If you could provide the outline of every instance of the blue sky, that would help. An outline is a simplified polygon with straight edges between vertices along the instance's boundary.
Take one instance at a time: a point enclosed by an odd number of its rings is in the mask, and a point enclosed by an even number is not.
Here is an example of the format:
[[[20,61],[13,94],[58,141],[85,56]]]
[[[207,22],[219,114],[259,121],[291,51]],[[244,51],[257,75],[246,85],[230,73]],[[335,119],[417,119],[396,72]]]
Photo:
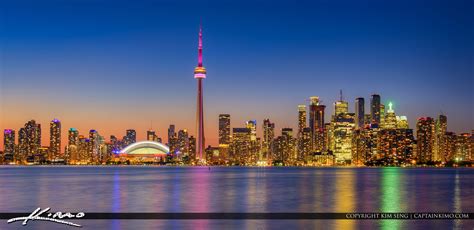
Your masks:
[[[197,61],[197,34],[200,20],[204,28],[204,65],[208,70],[208,77],[205,81],[205,99],[206,129],[212,144],[217,134],[217,117],[219,113],[231,113],[233,127],[242,126],[245,120],[256,119],[260,122],[267,117],[276,122],[278,128],[295,126],[297,119],[297,104],[306,103],[309,96],[319,96],[327,106],[326,120],[333,111],[332,106],[341,88],[352,112],[355,97],[365,97],[368,104],[370,94],[379,93],[383,102],[393,101],[396,114],[407,115],[412,127],[419,116],[437,116],[441,111],[448,116],[448,129],[458,132],[470,132],[474,127],[474,63],[474,17],[472,1],[203,1],[121,1],[67,0],[25,1],[3,1],[0,35],[2,57],[1,101],[2,105],[1,128],[18,128],[28,119],[36,119],[44,123],[58,116],[67,128],[74,126],[84,129],[95,128],[107,135],[112,134],[120,135],[127,128],[137,128],[140,134],[152,124],[163,136],[169,123],[174,123],[179,127],[194,131],[196,83],[191,74]]]

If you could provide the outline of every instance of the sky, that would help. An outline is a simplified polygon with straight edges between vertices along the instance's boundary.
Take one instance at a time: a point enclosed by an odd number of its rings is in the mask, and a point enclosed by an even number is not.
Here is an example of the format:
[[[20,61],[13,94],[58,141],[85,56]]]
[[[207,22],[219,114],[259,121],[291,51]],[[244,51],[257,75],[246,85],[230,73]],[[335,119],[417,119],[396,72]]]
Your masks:
[[[146,131],[152,127],[166,142],[167,128],[171,123],[194,134],[197,85],[192,73],[197,63],[197,48],[199,24],[203,25],[204,63],[208,73],[204,83],[204,99],[206,144],[217,145],[218,113],[231,114],[231,127],[243,127],[246,120],[257,119],[259,136],[264,117],[276,123],[277,135],[283,127],[297,127],[297,104],[308,104],[309,96],[319,96],[327,107],[326,116],[327,122],[334,110],[332,104],[339,99],[339,89],[353,112],[355,97],[365,97],[367,114],[371,94],[380,94],[383,103],[393,102],[396,115],[406,115],[413,129],[418,117],[427,116],[436,117],[442,113],[448,116],[448,130],[458,132],[470,132],[474,127],[474,3],[470,1],[418,1],[414,0],[386,1],[317,1],[230,1],[224,0],[206,1],[42,0],[1,1],[0,15],[0,129],[20,129],[29,119],[34,119],[43,126],[43,145],[49,145],[49,123],[54,117],[62,121],[63,149],[69,127],[77,128],[81,134],[87,135],[89,129],[95,129],[108,140],[110,135],[123,136],[126,129],[137,129],[138,140],[144,140]]]

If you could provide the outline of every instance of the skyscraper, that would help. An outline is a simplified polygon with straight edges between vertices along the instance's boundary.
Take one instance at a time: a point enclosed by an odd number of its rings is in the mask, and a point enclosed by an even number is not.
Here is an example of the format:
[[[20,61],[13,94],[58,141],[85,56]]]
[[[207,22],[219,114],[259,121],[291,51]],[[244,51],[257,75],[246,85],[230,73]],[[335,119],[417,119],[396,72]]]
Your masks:
[[[380,115],[381,115],[380,111],[381,99],[380,95],[374,94],[373,94],[371,98],[371,105],[370,109],[371,115],[371,124],[374,125],[379,125],[380,123]]]
[[[310,101],[309,112],[310,112],[309,119],[309,125],[311,132],[311,140],[312,150],[317,151],[321,151],[325,148],[324,144],[325,128],[324,117],[325,105],[320,104],[319,97],[315,96],[310,97]]]
[[[444,148],[445,145],[443,143],[445,140],[445,134],[447,131],[447,117],[444,115],[439,115],[439,118],[436,120],[435,125],[435,134],[433,152],[433,156],[435,161],[442,161],[446,158],[444,157],[446,151]]]
[[[320,102],[319,97],[315,96],[311,97],[310,98],[310,110],[309,125],[313,133],[315,130],[324,128],[324,115],[325,105],[321,105]]]
[[[78,145],[79,139],[79,133],[77,129],[75,128],[70,128],[68,132],[68,145]]]
[[[262,147],[263,157],[267,158],[267,161],[271,156],[273,142],[275,135],[274,128],[275,130],[275,124],[270,122],[270,120],[268,119],[264,119],[263,124],[263,140]]]
[[[307,126],[306,123],[306,105],[298,105],[298,137],[300,137],[302,133],[304,128]]]
[[[340,92],[340,99],[334,103],[335,112],[334,116],[341,115],[339,114],[344,114],[348,113],[348,102],[343,100],[342,89]]]
[[[231,162],[232,160],[235,164],[242,165],[248,165],[252,160],[251,151],[251,129],[247,128],[233,128],[232,144],[231,145]]]
[[[228,114],[220,114],[219,117],[219,146],[223,146],[224,147],[229,145],[230,143],[231,134],[230,125],[230,115]]]
[[[246,127],[251,130],[251,132],[250,137],[252,142],[255,142],[257,139],[257,129],[256,131],[257,125],[256,120],[250,120],[246,122]]]
[[[364,126],[365,107],[365,102],[364,98],[360,97],[358,98],[356,98],[355,103],[355,127],[356,129],[363,128]]]
[[[129,145],[136,142],[136,131],[133,129],[129,129],[127,130],[126,131],[126,144]]]
[[[88,155],[88,160],[93,163],[94,163],[98,162],[99,158],[99,135],[97,131],[93,129],[92,128],[89,132]],[[127,137],[128,135],[128,129],[127,131]]]
[[[188,133],[186,129],[182,130],[180,130],[178,131],[177,144],[178,152],[182,155],[178,157],[180,157],[189,155],[189,137]]]
[[[434,134],[434,122],[433,118],[429,117],[423,117],[418,119],[416,126],[417,130],[417,157],[419,162],[423,162],[434,161],[433,156]]]
[[[157,137],[155,131],[153,130],[148,130],[147,133],[147,140],[150,141],[157,141]]]
[[[57,119],[53,119],[50,123],[50,144],[49,148],[51,159],[55,159],[60,157],[61,149],[61,122]]]
[[[25,159],[26,157],[30,157],[36,154],[41,146],[41,125],[37,124],[35,120],[29,120],[24,126],[24,128],[21,128],[19,132],[19,152],[21,156],[22,159]]]
[[[15,153],[15,131],[11,129],[5,129],[4,132],[4,150],[5,158],[9,160],[13,160],[13,157]]]
[[[194,78],[198,80],[197,108],[196,115],[197,120],[196,125],[196,160],[203,160],[203,155],[205,143],[204,130],[204,122],[203,99],[203,85],[202,81],[206,78],[206,70],[203,65],[202,60],[202,26],[199,31],[198,54],[198,65],[194,71]]]
[[[389,105],[389,108],[385,114],[383,125],[383,128],[388,129],[396,129],[397,127],[397,121],[395,113],[393,109],[393,105],[391,102],[387,105]]]
[[[170,149],[170,153],[175,153],[178,147],[177,146],[177,135],[175,131],[175,125],[171,124],[168,129],[168,140],[167,145],[168,145]]]

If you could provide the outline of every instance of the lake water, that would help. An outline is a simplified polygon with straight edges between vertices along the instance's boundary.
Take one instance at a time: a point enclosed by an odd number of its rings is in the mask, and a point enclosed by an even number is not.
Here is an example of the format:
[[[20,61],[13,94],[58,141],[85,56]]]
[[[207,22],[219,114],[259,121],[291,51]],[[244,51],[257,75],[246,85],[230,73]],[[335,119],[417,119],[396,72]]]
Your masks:
[[[32,166],[28,167],[8,166],[0,166],[0,212],[30,212],[39,207],[51,207],[53,211],[87,212],[474,212],[474,170],[466,168],[272,168],[212,167],[210,171],[205,167],[107,166]],[[473,228],[474,220],[272,220],[83,220],[72,221],[82,225],[84,229],[196,229],[287,229],[291,228],[306,229],[320,228],[331,229],[380,228],[387,229],[414,228],[423,229]],[[22,227],[20,222],[7,224],[5,220],[1,220],[0,229],[69,229],[73,227],[45,222],[29,222],[26,227]]]

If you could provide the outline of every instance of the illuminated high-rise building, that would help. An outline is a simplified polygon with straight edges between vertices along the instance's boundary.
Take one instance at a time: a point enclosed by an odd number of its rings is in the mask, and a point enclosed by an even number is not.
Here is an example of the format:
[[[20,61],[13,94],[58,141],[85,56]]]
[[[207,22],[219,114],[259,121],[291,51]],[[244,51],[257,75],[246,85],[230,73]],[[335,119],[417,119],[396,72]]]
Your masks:
[[[304,128],[307,127],[306,122],[307,117],[306,112],[306,105],[298,105],[298,137],[300,136],[303,131]]]
[[[311,131],[309,127],[305,127],[301,133],[301,135],[298,141],[298,152],[297,159],[299,162],[306,161],[309,155],[312,151],[311,146]]]
[[[275,136],[275,131],[274,133],[275,128],[275,124],[271,123],[269,119],[264,119],[263,124],[263,135],[262,152],[263,157],[267,159],[267,160],[271,159],[271,153],[273,149],[273,143]]]
[[[390,101],[389,106],[389,108],[385,114],[384,118],[384,122],[382,123],[383,127],[383,128],[388,129],[396,129],[397,127],[397,121],[396,117],[395,112],[393,109],[393,105]]]
[[[256,120],[250,120],[246,122],[246,127],[251,130],[251,141],[256,141],[257,139],[257,124]]]
[[[188,133],[186,129],[182,130],[180,130],[178,131],[177,144],[178,152],[182,155],[178,157],[180,157],[189,155],[189,137]]]
[[[190,136],[189,139],[189,158],[192,162],[193,161],[196,159],[195,153],[196,155],[196,138],[194,136]]]
[[[9,129],[5,129],[4,132],[4,157],[6,161],[13,161],[15,153],[15,130]]]
[[[443,161],[446,162],[455,160],[456,152],[456,142],[457,136],[455,133],[451,132],[446,132],[444,135],[444,141],[442,144],[445,151],[443,154]]]
[[[309,125],[312,131],[313,132],[318,129],[324,128],[324,115],[325,105],[320,104],[320,102],[319,97],[315,96],[311,96],[313,97],[310,97],[310,104],[309,108],[310,112],[309,121]]]
[[[364,127],[370,126],[371,122],[371,114],[365,114],[364,117]]]
[[[79,134],[78,130],[75,128],[70,128],[68,131],[68,144],[66,145],[64,158],[68,161],[69,164],[76,164],[80,163],[79,148],[80,141]]]
[[[231,150],[231,159],[230,159],[234,164],[243,165],[249,165],[249,163],[253,161],[251,154],[251,129],[249,128],[233,128],[232,135],[232,143],[230,148]]]
[[[374,125],[379,125],[381,120],[381,113],[380,111],[381,99],[380,95],[374,94],[371,97],[371,104],[370,108],[371,116],[371,124]]]
[[[77,145],[79,141],[79,133],[77,129],[75,128],[70,128],[68,131],[68,145]]]
[[[435,127],[433,118],[429,117],[422,117],[418,119],[416,126],[417,128],[417,158],[419,162],[426,162],[433,161],[433,153],[434,137],[434,133]]]
[[[50,123],[50,144],[49,149],[50,155],[50,159],[55,159],[60,157],[61,155],[61,122],[57,119],[53,119]]]
[[[415,143],[412,129],[383,129],[378,132],[377,154],[379,158],[383,163],[383,165],[392,165],[396,166],[404,164],[409,163],[413,160],[413,144]]]
[[[456,136],[455,147],[456,150],[454,155],[454,159],[456,162],[463,161],[469,161],[473,160],[472,153],[472,149],[473,147],[471,141],[471,134],[467,133],[462,133]]]
[[[363,128],[365,123],[364,124],[365,114],[365,102],[364,98],[360,97],[355,99],[355,128],[358,129]]]
[[[333,135],[332,139],[333,149],[332,149],[335,156],[338,164],[346,164],[350,162],[352,158],[352,134],[354,130],[355,124],[355,119],[354,121],[355,113],[341,113],[334,116],[334,119],[332,123]]]
[[[126,136],[124,138],[125,144],[128,145],[132,144],[136,142],[136,131],[133,129],[130,129],[126,130]]]
[[[357,166],[361,166],[363,165],[370,159],[371,155],[371,139],[369,134],[368,129],[356,129],[353,133],[351,146],[352,150],[351,154],[352,154],[351,164]]]
[[[399,129],[409,129],[409,127],[408,120],[406,116],[396,116],[396,121],[398,130]]]
[[[340,94],[340,99],[334,103],[334,108],[335,114],[334,112],[334,117],[340,115],[340,114],[344,114],[348,113],[348,102],[343,100],[342,91],[341,89]]]
[[[97,130],[91,129],[89,132],[88,155],[90,162],[95,163],[97,163],[99,160],[99,156],[100,140],[99,142],[100,137]],[[127,129],[127,133],[128,135],[128,131]]]
[[[435,122],[435,133],[433,151],[433,155],[434,161],[444,161],[445,157],[445,151],[447,151],[443,148],[446,146],[443,144],[445,140],[445,134],[447,131],[447,117],[444,115],[439,115],[439,117]]]
[[[385,116],[386,112],[385,110],[385,106],[386,105],[382,104],[380,106],[380,120],[379,127],[383,127],[385,124],[384,125],[385,121]]]
[[[228,114],[220,114],[219,117],[219,146],[228,147],[230,143],[231,139],[231,132],[230,115]]]
[[[24,126],[24,127],[19,130],[19,151],[20,159],[21,161],[26,160],[27,157],[31,157],[38,153],[38,148],[42,147],[41,146],[41,125],[37,124],[35,120],[29,120]]]
[[[155,131],[153,130],[148,130],[147,133],[147,141],[157,141],[157,136]]]
[[[309,115],[309,125],[311,132],[312,138],[311,143],[313,151],[321,151],[326,148],[324,140],[325,132],[326,132],[325,128],[324,117],[325,105],[320,104],[319,97],[315,96],[311,97],[310,96]]]
[[[203,91],[203,81],[206,77],[206,70],[203,65],[202,52],[202,26],[199,31],[198,54],[198,64],[196,68],[195,66],[194,73],[194,77],[198,82],[197,106],[196,115],[196,158],[198,161],[203,159],[204,148],[205,144],[204,129],[204,124]]]
[[[290,128],[283,128],[282,131],[282,135],[277,137],[275,140],[273,156],[272,157],[273,164],[284,165],[293,165],[297,159],[296,154],[296,141],[293,137],[293,130]]]

